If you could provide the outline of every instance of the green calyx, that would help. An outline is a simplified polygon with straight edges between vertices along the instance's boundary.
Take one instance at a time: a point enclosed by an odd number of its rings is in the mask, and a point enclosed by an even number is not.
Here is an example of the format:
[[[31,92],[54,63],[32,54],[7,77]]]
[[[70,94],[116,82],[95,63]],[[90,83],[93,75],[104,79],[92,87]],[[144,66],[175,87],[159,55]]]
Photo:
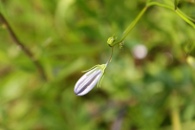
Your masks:
[[[101,86],[102,80],[104,76],[104,72],[107,66],[107,64],[103,64],[101,65],[96,65],[96,67],[100,69],[102,72],[102,76],[99,81],[97,85],[97,87]]]
[[[96,69],[94,68],[101,70],[104,74],[105,67],[106,69],[107,64],[103,64],[99,65],[96,65],[89,69],[82,72],[88,72],[94,69]]]
[[[98,83],[97,84],[98,88],[101,84],[102,80],[103,79],[105,70],[107,66],[107,62],[106,64],[96,65],[89,69],[89,70],[84,71],[82,72],[87,72],[91,71],[89,74],[89,75],[94,72],[90,70],[96,69],[97,70],[101,70],[102,71],[102,75]]]

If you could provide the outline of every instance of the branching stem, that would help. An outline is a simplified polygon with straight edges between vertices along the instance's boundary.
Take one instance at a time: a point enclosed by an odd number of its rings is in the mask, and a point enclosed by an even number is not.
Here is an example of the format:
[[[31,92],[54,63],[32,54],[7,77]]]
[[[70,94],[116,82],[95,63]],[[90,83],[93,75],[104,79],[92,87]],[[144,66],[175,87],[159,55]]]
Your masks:
[[[124,32],[122,36],[118,41],[115,36],[113,37],[109,37],[109,39],[114,39],[111,41],[112,40],[108,40],[108,42],[107,42],[110,47],[112,47],[123,42],[127,36],[135,26],[141,18],[145,12],[146,12],[149,7],[154,6],[162,7],[173,11],[186,22],[192,27],[195,29],[194,19],[191,18],[184,13],[180,10],[179,9],[177,6],[178,2],[179,1],[175,0],[175,7],[174,7],[160,3],[156,2],[150,2],[150,0],[149,0],[146,5],[137,16],[129,25]]]

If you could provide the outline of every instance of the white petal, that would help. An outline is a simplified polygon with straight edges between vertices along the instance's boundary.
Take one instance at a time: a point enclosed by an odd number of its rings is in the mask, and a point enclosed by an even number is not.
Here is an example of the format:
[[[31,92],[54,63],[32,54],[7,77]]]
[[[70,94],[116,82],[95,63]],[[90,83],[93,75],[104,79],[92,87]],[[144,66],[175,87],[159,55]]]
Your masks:
[[[87,88],[85,87],[89,87],[88,86],[95,78],[96,77],[99,75],[100,71],[98,70],[96,70],[94,71],[88,75],[84,75],[85,79],[82,77],[84,76],[80,77],[84,80],[80,81],[78,81],[75,86],[75,93],[77,94],[84,90],[85,89]]]
[[[78,81],[75,86],[74,90],[75,94],[78,94],[76,95],[81,96],[87,94],[94,86],[95,88],[95,86],[100,79],[102,75],[102,71],[96,68],[92,70],[83,75]]]
[[[92,84],[89,84],[86,88],[86,90],[85,88],[83,92],[82,90],[82,92],[77,94],[78,96],[82,96],[86,94],[94,88],[100,79],[102,75],[103,74],[99,75],[93,80],[94,81],[90,83]]]
[[[83,82],[83,80],[85,80],[89,74],[90,74],[98,68],[95,68],[91,70],[86,73],[77,81],[76,85],[81,84],[79,83]]]
[[[93,70],[92,72],[91,70],[89,74],[89,72],[83,75],[78,81],[75,86],[75,91],[78,92],[82,89],[85,84],[87,84],[87,82],[88,82],[94,78],[94,76],[98,74],[99,73],[101,72],[98,70]]]

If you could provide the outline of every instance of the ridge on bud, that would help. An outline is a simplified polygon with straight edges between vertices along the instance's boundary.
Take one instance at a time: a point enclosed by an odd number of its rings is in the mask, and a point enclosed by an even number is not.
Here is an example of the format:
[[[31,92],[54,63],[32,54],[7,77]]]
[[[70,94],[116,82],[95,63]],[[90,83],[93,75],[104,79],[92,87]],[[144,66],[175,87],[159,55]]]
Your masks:
[[[79,79],[75,85],[74,89],[74,93],[78,96],[82,96],[86,94],[93,89],[96,85],[97,84],[99,85],[100,82],[104,73],[105,68],[107,67],[107,62],[106,64],[98,65],[95,66],[90,69],[91,70],[85,71],[86,73]]]

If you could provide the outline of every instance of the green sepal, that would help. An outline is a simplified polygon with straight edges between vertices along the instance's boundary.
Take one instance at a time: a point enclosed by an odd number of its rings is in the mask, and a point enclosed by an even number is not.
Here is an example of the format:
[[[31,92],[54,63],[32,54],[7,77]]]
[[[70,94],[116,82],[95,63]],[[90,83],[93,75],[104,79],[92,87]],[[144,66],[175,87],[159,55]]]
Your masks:
[[[107,66],[107,64],[102,64],[100,65],[96,65],[89,69],[81,72],[85,73],[88,72],[96,68],[97,69],[101,70],[102,72],[102,77]],[[89,73],[89,76],[91,73],[93,72]],[[100,80],[101,80],[101,79],[100,78]],[[98,81],[98,83],[99,83],[99,82]]]

